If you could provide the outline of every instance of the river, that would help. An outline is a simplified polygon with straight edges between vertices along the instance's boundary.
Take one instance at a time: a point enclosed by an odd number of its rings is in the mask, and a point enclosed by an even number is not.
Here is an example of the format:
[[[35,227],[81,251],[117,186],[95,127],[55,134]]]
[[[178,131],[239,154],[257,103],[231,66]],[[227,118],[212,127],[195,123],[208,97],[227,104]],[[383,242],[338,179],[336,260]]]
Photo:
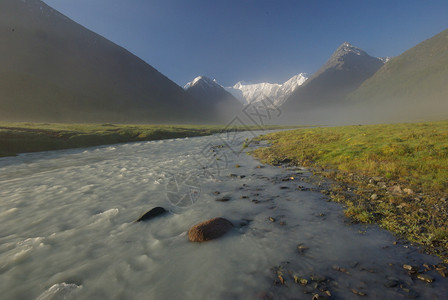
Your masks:
[[[421,253],[418,249],[397,240],[393,235],[375,226],[351,225],[344,217],[341,205],[327,201],[328,197],[314,190],[320,189],[301,180],[311,175],[306,169],[265,166],[245,153],[258,145],[243,146],[244,142],[260,132],[245,132],[235,134],[123,144],[81,149],[22,154],[18,157],[0,158],[0,293],[2,299],[288,299],[310,299],[314,294],[331,295],[333,299],[358,299],[363,293],[369,298],[397,299],[402,298],[444,299],[448,292],[448,281],[433,271],[427,272],[436,282],[427,283],[410,276],[402,266],[408,264],[419,266],[439,263],[438,259]],[[188,242],[187,231],[192,225],[214,217],[226,217],[236,226],[220,239],[203,243]],[[139,216],[156,206],[165,207],[170,213],[145,222],[133,223]],[[307,285],[295,284],[293,275],[309,280]],[[215,200],[229,197],[228,202]]]

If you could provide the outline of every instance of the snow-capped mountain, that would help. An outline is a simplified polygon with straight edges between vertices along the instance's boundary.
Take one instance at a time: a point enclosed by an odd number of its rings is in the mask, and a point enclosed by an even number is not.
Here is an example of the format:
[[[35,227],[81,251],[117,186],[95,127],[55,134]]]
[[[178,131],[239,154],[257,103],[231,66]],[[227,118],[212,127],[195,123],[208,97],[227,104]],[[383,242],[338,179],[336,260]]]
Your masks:
[[[242,104],[231,94],[224,89],[216,80],[212,80],[204,76],[198,76],[192,81],[187,83],[184,87],[185,90],[198,101],[204,111],[207,109],[216,112],[222,117],[229,117],[233,116],[243,108]]]
[[[204,88],[216,88],[218,89],[222,86],[220,85],[219,85],[215,79],[212,80],[204,76],[198,76],[192,81],[187,83],[184,87],[185,90],[187,90],[192,87],[197,86]]]
[[[226,91],[215,79],[211,80],[211,79],[204,76],[198,76],[192,81],[187,83],[184,87],[185,90],[197,99],[202,101],[213,102],[220,102],[226,100],[231,100],[235,102],[238,102],[233,95]]]
[[[282,105],[293,91],[307,80],[307,78],[303,72],[299,74],[294,76],[284,83],[283,84],[273,83],[268,83],[246,84],[245,82],[241,81],[237,83],[232,87],[227,87],[225,88],[228,92],[232,94],[244,104],[252,103],[261,101],[268,99],[273,102],[274,105],[278,106]]]
[[[389,56],[385,57],[379,57],[380,60],[383,61],[384,64],[388,62],[392,57],[387,57]]]

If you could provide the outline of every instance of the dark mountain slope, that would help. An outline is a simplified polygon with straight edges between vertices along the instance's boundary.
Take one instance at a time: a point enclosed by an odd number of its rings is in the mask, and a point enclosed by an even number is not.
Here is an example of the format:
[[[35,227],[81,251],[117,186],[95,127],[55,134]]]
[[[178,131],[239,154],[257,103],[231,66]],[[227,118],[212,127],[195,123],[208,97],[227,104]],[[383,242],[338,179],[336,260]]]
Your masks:
[[[349,99],[353,105],[367,106],[379,116],[384,114],[388,119],[395,118],[402,120],[425,120],[433,118],[444,119],[448,118],[448,29],[424,41],[388,62],[373,76],[367,80],[354,92],[350,95]]]
[[[330,105],[336,106],[339,102],[344,100],[346,96],[360,86],[364,81],[375,73],[383,64],[381,59],[370,56],[364,51],[345,42],[336,50],[324,66],[323,66],[310,78],[291,95],[283,105],[282,109],[289,112],[294,111],[318,110],[321,108],[326,108]]]
[[[97,122],[109,121],[116,122],[191,122],[199,116],[194,100],[178,86],[142,60],[121,47],[90,31],[59,13],[38,0],[1,0],[0,8],[0,119],[5,120],[36,121]]]

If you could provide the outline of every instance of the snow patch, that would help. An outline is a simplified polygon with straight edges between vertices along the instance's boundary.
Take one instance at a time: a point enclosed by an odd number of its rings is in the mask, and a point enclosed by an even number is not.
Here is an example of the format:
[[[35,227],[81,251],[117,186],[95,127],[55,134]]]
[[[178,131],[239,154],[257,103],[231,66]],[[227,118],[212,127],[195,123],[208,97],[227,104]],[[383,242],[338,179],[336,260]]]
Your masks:
[[[252,84],[248,84],[243,81],[239,81],[232,87],[227,87],[226,90],[234,95],[238,99],[245,104],[260,102],[266,99],[266,98],[273,102],[274,105],[279,106],[283,104],[291,93],[298,87],[304,83],[307,79],[306,75],[305,73],[301,73],[294,76],[282,84],[274,83],[267,83],[267,82]]]

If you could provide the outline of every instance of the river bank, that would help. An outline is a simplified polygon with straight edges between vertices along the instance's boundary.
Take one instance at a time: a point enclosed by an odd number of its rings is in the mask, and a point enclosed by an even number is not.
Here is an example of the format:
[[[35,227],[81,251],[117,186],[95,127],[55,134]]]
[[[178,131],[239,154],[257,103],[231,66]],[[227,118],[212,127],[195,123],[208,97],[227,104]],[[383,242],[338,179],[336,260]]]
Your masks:
[[[242,126],[240,127],[219,125],[155,125],[133,124],[76,124],[54,123],[14,123],[0,122],[0,157],[13,156],[20,153],[67,149],[124,143],[200,136],[204,136],[229,131],[240,131],[251,130],[293,128],[282,126],[272,126],[258,127]]]
[[[424,247],[428,253],[440,255],[446,262],[448,258],[448,182],[448,121],[427,123],[380,125],[303,129],[268,134],[259,138],[270,143],[270,147],[253,150],[252,154],[263,162],[275,165],[289,165],[308,166],[315,176],[314,181],[321,182],[323,178],[332,180],[322,192],[330,196],[333,201],[345,203],[345,214],[355,222],[374,223]]]

